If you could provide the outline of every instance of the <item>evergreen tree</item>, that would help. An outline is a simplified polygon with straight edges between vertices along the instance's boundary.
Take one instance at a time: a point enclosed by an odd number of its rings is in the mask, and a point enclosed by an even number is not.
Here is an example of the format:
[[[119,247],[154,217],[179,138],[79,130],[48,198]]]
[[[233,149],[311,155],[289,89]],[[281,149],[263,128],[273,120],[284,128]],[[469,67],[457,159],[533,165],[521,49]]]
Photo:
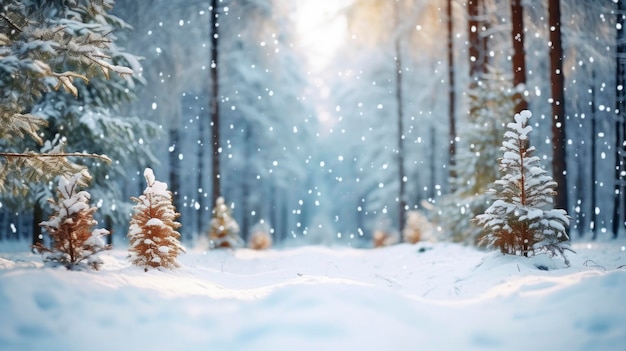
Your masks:
[[[123,117],[120,113],[122,104],[134,98],[134,89],[144,81],[141,75],[132,75],[142,70],[138,58],[126,52],[115,44],[117,37],[112,33],[131,28],[124,21],[110,14],[113,1],[80,0],[71,2],[61,1],[5,1],[0,12],[0,39],[7,46],[0,49],[0,82],[3,92],[0,96],[0,148],[0,192],[4,192],[2,200],[14,212],[34,207],[34,224],[41,222],[45,200],[54,195],[48,181],[60,174],[71,176],[86,168],[90,169],[90,193],[99,199],[100,212],[109,224],[126,222],[131,203],[117,200],[121,198],[120,185],[135,165],[141,167],[156,160],[145,143],[159,132],[156,125],[136,118]],[[41,241],[41,234],[35,225],[32,233],[34,245]],[[14,198],[19,191],[23,197]]]
[[[211,222],[211,226],[209,234],[210,248],[234,248],[243,246],[243,241],[239,235],[239,225],[232,216],[230,211],[223,198],[219,197],[212,212],[213,216]]]
[[[489,190],[494,194],[495,201],[484,213],[475,217],[474,221],[483,228],[483,232],[479,237],[479,245],[499,248],[502,253],[529,256],[544,252],[554,255],[559,254],[565,256],[563,242],[569,239],[566,230],[569,225],[569,217],[564,209],[547,209],[552,203],[556,184],[541,166],[539,157],[532,155],[536,148],[529,145],[528,135],[533,129],[527,122],[531,115],[530,111],[525,110],[515,116],[515,122],[507,125],[509,129],[504,135],[505,139],[502,144],[503,157],[499,159],[499,168],[503,176],[494,183],[494,189]]]
[[[78,268],[86,259],[88,265],[97,270],[103,262],[95,254],[108,248],[101,237],[110,233],[104,229],[90,229],[98,223],[93,219],[93,214],[97,211],[97,207],[90,207],[89,202],[91,195],[86,191],[78,191],[82,179],[90,178],[86,171],[84,174],[76,174],[69,178],[61,176],[59,180],[57,201],[49,200],[50,206],[54,213],[48,221],[41,222],[41,226],[48,230],[52,243],[52,248],[47,248],[41,242],[33,247],[44,254],[44,261],[63,265],[69,269]]]
[[[428,220],[428,218],[419,211],[408,211],[407,214],[407,218],[406,223],[403,229],[403,239],[406,243],[414,244],[425,239],[426,235],[432,228],[432,224]]]
[[[156,180],[151,168],[145,168],[144,177],[147,183],[147,187],[139,198],[131,198],[136,203],[130,224],[128,233],[129,243],[129,258],[132,263],[145,269],[162,267],[171,269],[180,266],[176,259],[179,254],[186,251],[179,242],[180,233],[175,230],[181,226],[176,220],[179,215],[172,203],[172,194],[167,189],[167,184]]]
[[[269,227],[265,222],[259,223],[252,228],[252,233],[249,238],[248,247],[255,250],[264,250],[270,248],[272,244],[273,240],[270,231]]]

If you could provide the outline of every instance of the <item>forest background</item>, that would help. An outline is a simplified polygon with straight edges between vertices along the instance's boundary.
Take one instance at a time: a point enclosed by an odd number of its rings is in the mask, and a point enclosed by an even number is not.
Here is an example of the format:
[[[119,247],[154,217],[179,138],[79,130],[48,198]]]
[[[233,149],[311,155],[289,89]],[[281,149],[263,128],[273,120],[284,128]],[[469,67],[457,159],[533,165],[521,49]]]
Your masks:
[[[232,0],[228,1],[160,1],[144,2],[117,0],[113,12],[115,56],[135,70],[133,79],[114,78],[113,89],[100,89],[107,103],[85,114],[63,91],[47,94],[45,101],[69,101],[75,112],[72,123],[59,114],[58,105],[42,103],[36,106],[47,120],[64,120],[69,129],[67,151],[105,153],[114,160],[110,165],[84,159],[93,174],[92,195],[108,228],[113,228],[113,242],[125,240],[130,214],[130,198],[143,190],[143,169],[148,166],[171,187],[180,216],[182,241],[188,245],[205,236],[216,196],[225,196],[245,238],[259,222],[268,226],[276,242],[337,243],[368,247],[374,230],[400,231],[409,211],[419,210],[437,224],[441,238],[471,242],[477,229],[466,224],[489,203],[483,194],[497,175],[497,159],[504,127],[522,107],[534,112],[532,142],[560,186],[556,206],[567,209],[573,218],[570,237],[618,236],[624,229],[624,75],[623,6],[621,1],[543,1],[523,5],[521,1],[359,0],[342,2],[320,26],[338,26],[341,31],[330,33],[335,51],[318,66],[311,62],[318,54],[302,32],[322,30],[299,27],[315,1]],[[5,194],[0,203],[1,240],[36,240],[42,237],[38,223],[47,217],[45,201],[52,196],[54,185],[34,185],[27,198]],[[54,123],[46,134],[51,140],[59,129]],[[110,117],[121,118],[122,123],[108,123]]]

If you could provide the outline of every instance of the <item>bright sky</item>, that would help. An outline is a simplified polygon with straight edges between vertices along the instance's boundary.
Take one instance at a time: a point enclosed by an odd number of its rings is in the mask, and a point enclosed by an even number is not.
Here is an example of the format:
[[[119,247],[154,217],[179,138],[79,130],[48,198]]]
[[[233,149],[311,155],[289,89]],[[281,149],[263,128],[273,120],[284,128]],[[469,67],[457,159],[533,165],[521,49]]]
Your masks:
[[[347,27],[346,18],[340,11],[353,1],[351,0],[297,0],[296,5],[296,19],[298,34],[298,47],[307,59],[309,77],[318,97],[324,100],[329,96],[329,88],[326,83],[323,73],[335,57],[336,52],[345,40]],[[332,126],[334,119],[324,106],[321,104],[317,106],[318,120],[328,127]]]
[[[345,38],[346,34],[346,21],[340,10],[352,1],[350,0],[298,0],[296,3],[296,20],[300,47],[308,58],[310,66],[311,73],[318,73],[326,66],[333,57],[335,52],[340,46]]]

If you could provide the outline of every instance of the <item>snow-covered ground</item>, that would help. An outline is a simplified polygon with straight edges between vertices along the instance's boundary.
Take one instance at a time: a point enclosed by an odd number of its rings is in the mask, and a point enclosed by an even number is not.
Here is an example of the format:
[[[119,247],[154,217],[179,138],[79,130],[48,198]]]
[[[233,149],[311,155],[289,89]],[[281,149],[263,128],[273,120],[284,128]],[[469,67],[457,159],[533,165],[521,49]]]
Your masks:
[[[512,257],[453,244],[437,243],[406,244],[375,250],[312,246],[258,252],[245,249],[233,251],[209,251],[191,250],[179,258],[183,268],[172,271],[144,271],[128,264],[124,250],[109,251],[101,255],[105,263],[101,272],[80,272],[42,267],[40,256],[27,253],[0,253],[0,350],[392,350],[626,350],[626,240],[574,244],[577,254],[570,254],[571,266],[565,267],[562,259]]]

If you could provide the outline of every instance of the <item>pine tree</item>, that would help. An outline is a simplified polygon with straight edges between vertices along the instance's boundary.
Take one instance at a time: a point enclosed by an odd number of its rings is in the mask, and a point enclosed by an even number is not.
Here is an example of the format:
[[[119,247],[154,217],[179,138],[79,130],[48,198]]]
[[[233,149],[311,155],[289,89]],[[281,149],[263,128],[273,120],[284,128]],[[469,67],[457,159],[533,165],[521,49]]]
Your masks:
[[[429,222],[427,217],[418,211],[408,211],[407,216],[406,225],[404,226],[403,233],[403,240],[408,243],[414,244],[424,239],[426,233],[431,230],[432,224]]]
[[[234,248],[243,246],[243,241],[239,234],[240,229],[238,224],[232,216],[230,211],[223,198],[217,198],[215,206],[212,212],[213,216],[211,223],[211,227],[209,232],[210,248]]]
[[[515,116],[515,122],[507,125],[509,129],[504,135],[505,139],[502,144],[503,157],[499,159],[499,167],[502,177],[494,183],[494,188],[490,190],[495,198],[493,204],[482,214],[475,217],[474,222],[483,228],[483,232],[479,237],[479,245],[498,248],[505,254],[529,256],[544,252],[553,255],[560,254],[564,257],[564,250],[568,249],[562,243],[569,239],[566,230],[569,225],[569,218],[565,210],[548,208],[552,204],[556,184],[541,166],[539,157],[533,155],[535,148],[529,145],[529,135],[533,128],[527,123],[531,115],[530,111],[525,110]]]
[[[93,219],[93,214],[97,211],[97,207],[90,207],[89,202],[91,195],[86,191],[79,191],[82,179],[86,179],[90,176],[85,171],[84,174],[76,174],[69,178],[61,175],[57,189],[58,201],[49,200],[50,206],[54,213],[48,221],[41,222],[41,226],[48,230],[53,246],[49,249],[40,243],[33,247],[44,254],[44,261],[63,265],[70,270],[82,266],[85,259],[90,267],[97,269],[101,266],[102,262],[95,254],[108,248],[101,237],[110,233],[104,229],[90,229],[98,223]]]
[[[144,172],[144,177],[147,183],[147,187],[139,198],[131,198],[136,203],[130,224],[128,233],[129,243],[129,258],[132,263],[147,270],[151,267],[156,268],[162,267],[171,269],[180,266],[176,259],[179,254],[186,251],[179,242],[180,233],[175,230],[181,226],[176,220],[179,215],[172,203],[172,194],[167,189],[167,184],[156,180],[152,169],[146,168]]]
[[[269,227],[266,223],[262,222],[252,227],[252,233],[249,238],[248,247],[255,250],[263,250],[267,249],[271,247],[273,241],[272,237],[270,233]]]

